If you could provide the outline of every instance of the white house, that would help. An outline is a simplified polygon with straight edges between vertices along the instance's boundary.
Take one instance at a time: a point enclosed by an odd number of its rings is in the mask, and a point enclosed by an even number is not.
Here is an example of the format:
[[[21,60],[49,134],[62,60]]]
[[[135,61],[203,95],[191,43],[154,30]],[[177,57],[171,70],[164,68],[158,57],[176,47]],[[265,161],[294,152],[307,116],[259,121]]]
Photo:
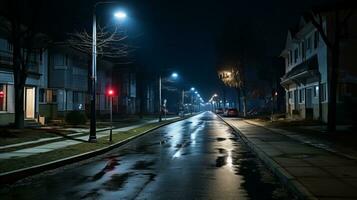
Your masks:
[[[320,120],[327,123],[328,95],[329,78],[328,74],[331,68],[331,53],[313,24],[303,17],[302,18],[297,29],[288,31],[285,48],[280,55],[285,59],[285,74],[281,79],[281,85],[286,89],[286,110],[287,116],[291,118]],[[357,20],[356,15],[353,15],[344,28],[344,32],[340,44],[341,49],[337,97],[339,119],[343,122],[343,118],[348,118],[348,114],[354,106],[350,103],[356,101],[357,65],[357,57],[354,55],[357,49]],[[331,16],[327,15],[323,15],[323,27],[329,38],[334,33]]]

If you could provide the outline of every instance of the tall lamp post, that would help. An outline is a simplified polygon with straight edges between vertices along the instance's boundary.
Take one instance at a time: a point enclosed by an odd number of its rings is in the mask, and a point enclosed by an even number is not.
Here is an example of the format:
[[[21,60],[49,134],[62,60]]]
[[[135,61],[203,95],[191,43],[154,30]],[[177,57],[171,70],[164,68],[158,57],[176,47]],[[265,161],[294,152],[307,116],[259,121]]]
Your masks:
[[[94,5],[93,10],[93,14],[92,35],[92,61],[91,78],[90,76],[91,81],[91,85],[90,112],[90,129],[89,142],[95,142],[97,141],[96,134],[96,89],[97,69],[96,63],[97,50],[96,48],[97,44],[97,40],[96,27],[97,29],[96,20],[96,9],[99,5],[108,4],[114,4],[118,2],[98,2]],[[116,12],[115,14],[114,12],[114,17],[118,19],[125,19],[127,15],[123,12]]]
[[[163,121],[162,120],[162,77],[160,73],[159,78],[159,122]],[[178,76],[179,75],[175,72],[174,71],[171,75],[172,78],[176,79]]]
[[[182,111],[182,117],[184,117],[185,105],[185,93],[187,93],[195,91],[195,89],[196,88],[192,87],[190,89],[186,91],[183,89],[182,90],[182,98],[181,96],[182,100],[181,98],[182,109],[183,113]],[[188,111],[189,113],[189,110]]]

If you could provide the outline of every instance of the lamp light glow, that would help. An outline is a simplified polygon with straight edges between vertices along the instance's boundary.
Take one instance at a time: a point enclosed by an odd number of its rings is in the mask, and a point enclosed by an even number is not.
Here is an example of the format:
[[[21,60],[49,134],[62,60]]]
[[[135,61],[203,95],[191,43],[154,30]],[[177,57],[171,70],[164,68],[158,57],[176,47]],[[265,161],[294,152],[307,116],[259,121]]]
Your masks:
[[[114,15],[116,18],[121,19],[125,19],[127,16],[125,12],[119,11],[117,12],[115,12]]]
[[[176,78],[178,77],[178,74],[175,72],[171,74],[171,77]]]

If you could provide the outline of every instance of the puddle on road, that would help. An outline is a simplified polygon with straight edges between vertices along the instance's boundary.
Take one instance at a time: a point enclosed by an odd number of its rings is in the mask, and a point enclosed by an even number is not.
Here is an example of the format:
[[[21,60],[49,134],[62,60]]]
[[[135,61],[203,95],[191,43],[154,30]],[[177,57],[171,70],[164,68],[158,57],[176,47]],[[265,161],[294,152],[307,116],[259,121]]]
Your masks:
[[[227,160],[228,154],[227,150],[222,148],[218,148],[217,151],[218,149],[219,154],[222,154],[218,156],[216,160],[216,165],[214,166],[218,167],[221,167],[227,164]]]
[[[218,156],[216,160],[216,167],[221,167],[227,164],[227,156]]]
[[[82,198],[79,199],[100,199],[98,198],[102,195],[100,194],[98,189],[92,189],[91,191],[80,197]]]
[[[137,161],[132,168],[132,169],[137,170],[148,170],[153,168],[149,168],[155,164],[155,161],[151,161],[139,160],[141,161]]]
[[[117,165],[119,165],[119,161],[115,158],[111,158],[107,163],[103,169],[99,172],[93,176],[92,181],[96,181],[100,179],[108,172],[114,170]]]
[[[112,191],[116,191],[121,189],[125,184],[129,178],[132,174],[131,172],[126,172],[128,173],[118,174],[113,174],[109,180],[104,183],[103,184],[105,190]]]
[[[232,165],[234,169],[236,175],[241,176],[243,181],[240,186],[245,189],[250,199],[265,199],[288,200],[297,199],[287,191],[282,185],[254,154],[246,147],[242,146],[243,148],[236,150],[232,150]]]
[[[219,137],[215,139],[220,142],[221,141],[227,140],[225,139],[227,138],[222,138]]]

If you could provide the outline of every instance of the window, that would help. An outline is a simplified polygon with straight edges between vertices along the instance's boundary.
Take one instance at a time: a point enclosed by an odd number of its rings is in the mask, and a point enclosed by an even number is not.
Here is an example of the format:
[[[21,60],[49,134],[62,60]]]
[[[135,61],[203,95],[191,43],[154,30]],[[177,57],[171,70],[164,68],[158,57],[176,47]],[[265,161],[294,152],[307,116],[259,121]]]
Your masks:
[[[73,92],[73,105],[75,110],[83,110],[84,108],[84,94],[80,92],[74,91]]]
[[[46,102],[45,95],[45,89],[44,88],[40,88],[39,91],[39,102],[41,103],[45,103]]]
[[[304,89],[300,89],[299,92],[299,103],[303,103],[304,101]]]
[[[327,88],[326,83],[325,83],[321,85],[321,91],[320,89],[321,95],[321,101],[326,101],[327,99]]]
[[[305,42],[302,42],[301,47],[301,53],[303,60],[306,56],[306,51]]]
[[[7,50],[10,52],[14,51],[13,50],[13,45],[9,42],[7,42]]]
[[[69,57],[66,53],[65,58],[65,65],[68,66],[68,62],[69,58],[68,60]]]
[[[2,84],[0,84],[0,111],[6,111],[7,109],[7,89],[6,85]]]
[[[291,99],[292,97],[292,91],[288,91],[288,99]]]
[[[319,32],[317,31],[315,31],[314,36],[314,48],[315,50],[318,46],[319,42]]]
[[[297,47],[294,51],[294,62],[296,63],[298,59],[298,49]]]
[[[315,86],[314,89],[314,94],[313,92],[314,97],[317,97],[317,95],[319,91],[319,86]]]
[[[306,41],[306,46],[307,50],[310,50],[311,48],[311,39],[312,41],[311,37],[312,36],[308,37],[308,39]]]
[[[48,89],[47,91],[46,89],[46,102],[49,103],[56,103],[57,101],[57,91],[52,89]]]
[[[64,66],[65,64],[65,56],[64,56],[61,54],[57,54],[53,56],[53,61],[54,63],[52,64],[59,66]]]

